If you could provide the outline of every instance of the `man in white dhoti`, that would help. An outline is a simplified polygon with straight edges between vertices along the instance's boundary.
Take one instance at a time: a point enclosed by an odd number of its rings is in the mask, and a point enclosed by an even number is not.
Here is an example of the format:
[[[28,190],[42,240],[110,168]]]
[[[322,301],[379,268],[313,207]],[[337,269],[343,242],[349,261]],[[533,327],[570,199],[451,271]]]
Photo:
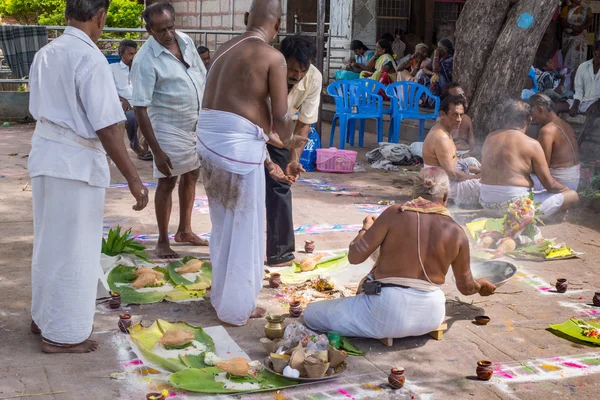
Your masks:
[[[535,94],[528,101],[532,108],[532,117],[535,122],[542,126],[538,138],[543,150],[552,176],[559,182],[571,189],[577,191],[580,179],[580,160],[579,149],[576,136],[571,126],[559,117],[554,110],[552,100],[547,96],[543,94]],[[543,186],[534,174],[532,177],[534,181],[534,190],[537,191],[543,190]]]
[[[466,104],[464,96],[447,96],[442,102],[440,109],[440,117],[437,123],[432,127],[423,144],[423,150],[424,168],[439,167],[445,171],[450,180],[450,189],[449,198],[460,207],[472,207],[478,203],[479,197],[479,182],[480,164],[478,160],[472,157],[459,159],[457,148],[452,135],[453,131],[459,129],[465,112]]]
[[[441,168],[435,167],[421,171],[415,179],[413,200],[404,204],[391,206],[380,217],[368,216],[354,241],[350,244],[348,257],[351,264],[361,264],[379,248],[380,254],[376,265],[367,277],[361,282],[358,295],[352,297],[311,303],[305,310],[304,321],[309,328],[320,332],[335,331],[345,336],[381,339],[423,335],[437,329],[444,319],[446,313],[444,293],[441,289],[450,266],[453,270],[458,290],[464,295],[478,294],[488,296],[494,293],[496,287],[486,279],[474,279],[471,272],[469,242],[463,229],[453,220],[445,207],[449,191],[449,178]]]
[[[533,192],[535,203],[541,203],[539,209],[542,219],[547,218],[560,211],[565,211],[578,200],[578,193],[553,179],[549,170],[543,148],[537,140],[528,137],[525,133],[531,121],[531,105],[521,100],[510,100],[503,108],[503,120],[507,123],[507,128],[490,133],[485,140],[482,152],[482,175],[481,180],[480,203],[491,216],[501,216],[506,213],[510,204],[516,201],[530,196],[534,185],[531,175],[535,174],[545,190]]]
[[[278,32],[282,10],[279,0],[254,0],[246,16],[247,32],[221,46],[211,64],[202,110],[198,123],[198,151],[202,159],[203,182],[208,196],[212,225],[210,253],[213,270],[211,301],[220,320],[231,325],[242,326],[249,318],[263,315],[264,309],[256,308],[256,299],[263,285],[265,222],[265,177],[263,165],[267,156],[265,143],[269,140],[265,132],[276,131],[283,143],[288,142],[292,135],[293,121],[288,111],[287,96],[287,68],[284,56],[268,44]],[[268,170],[286,180],[280,168],[269,161]]]
[[[147,29],[151,36],[137,54],[132,67],[133,99],[131,103],[135,108],[136,116],[142,132],[154,156],[154,177],[159,179],[155,199],[155,205],[159,236],[156,253],[159,258],[178,258],[178,254],[171,249],[169,241],[169,223],[172,205],[172,193],[180,176],[179,199],[180,215],[179,226],[174,238],[176,242],[203,246],[208,245],[207,241],[198,237],[193,231],[191,225],[191,218],[200,164],[196,149],[196,126],[202,102],[206,77],[206,70],[191,38],[183,33],[175,30],[174,22],[175,14],[173,6],[168,3],[157,3],[146,8],[143,15]]]
[[[34,231],[34,243],[32,261],[32,332],[42,334],[42,351],[49,353],[83,353],[97,350],[98,344],[88,338],[92,334],[97,284],[102,273],[100,261],[105,189],[110,185],[110,172],[106,155],[110,157],[127,180],[131,192],[137,201],[134,210],[142,210],[148,202],[148,194],[128,156],[118,124],[124,122],[125,118],[106,58],[94,43],[101,36],[110,0],[67,0],[65,14],[69,24],[64,34],[40,50],[36,55],[30,71],[30,112],[37,121],[28,166],[32,184]]]

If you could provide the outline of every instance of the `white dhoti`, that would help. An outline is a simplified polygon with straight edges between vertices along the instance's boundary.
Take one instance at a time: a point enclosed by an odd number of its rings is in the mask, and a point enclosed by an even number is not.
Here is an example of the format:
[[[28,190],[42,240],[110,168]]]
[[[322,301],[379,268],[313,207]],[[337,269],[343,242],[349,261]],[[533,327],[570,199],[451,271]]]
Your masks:
[[[541,214],[539,218],[543,219],[548,217],[559,211],[564,202],[564,195],[561,193],[550,193],[545,190],[532,192],[530,188],[514,186],[492,185],[481,184],[480,205],[491,215],[501,217],[505,215],[508,210],[508,206],[514,202],[529,197],[533,192],[535,203],[540,203],[539,210]]]
[[[578,112],[581,114],[585,114],[590,107],[590,106],[596,102],[596,100],[585,100],[587,101],[582,101],[580,102]],[[570,107],[573,107],[575,99],[568,99],[567,101]]]
[[[314,302],[308,305],[304,314],[304,322],[310,329],[320,332],[335,331],[344,336],[379,339],[384,338],[398,338],[423,335],[437,329],[444,319],[446,313],[445,304],[446,299],[443,290],[427,292],[411,288],[391,287],[383,287],[380,295],[367,295],[363,293],[350,297],[339,299]]]
[[[244,325],[256,307],[256,299],[262,287],[264,270],[265,205],[265,177],[263,164],[266,156],[265,144],[268,139],[261,128],[242,117],[228,112],[209,110],[203,110],[200,114],[198,125],[198,140],[197,147],[202,163],[203,181],[208,198],[212,228],[210,244],[210,255],[213,271],[211,293],[211,302],[220,320],[233,325]]]
[[[74,344],[84,342],[92,334],[98,280],[101,273],[100,261],[105,189],[88,185],[86,182],[44,176],[32,177],[33,214],[34,222],[34,243],[32,261],[32,318],[41,330],[45,339],[65,344]]]
[[[460,207],[472,207],[478,204],[480,195],[480,179],[471,179],[459,182],[455,181],[450,181],[450,192],[448,197],[453,200],[456,205]],[[469,158],[459,159],[456,165],[456,169],[464,173],[469,174],[469,167],[482,168],[480,163],[475,157],[467,157]],[[430,168],[435,167],[425,164],[423,168]]]
[[[572,190],[577,191],[579,186],[580,180],[580,164],[574,166],[565,168],[550,168],[550,172],[553,177],[560,183]],[[540,181],[534,173],[531,176],[534,182],[534,191],[543,191],[544,188]]]
[[[171,171],[171,176],[175,177],[196,170],[200,167],[200,163],[196,149],[196,143],[197,137],[196,132],[188,132],[180,129],[172,125],[157,121],[153,121],[152,124],[156,138],[161,148],[169,158],[173,167]],[[154,168],[154,178],[166,178],[157,168],[155,162],[153,162]]]

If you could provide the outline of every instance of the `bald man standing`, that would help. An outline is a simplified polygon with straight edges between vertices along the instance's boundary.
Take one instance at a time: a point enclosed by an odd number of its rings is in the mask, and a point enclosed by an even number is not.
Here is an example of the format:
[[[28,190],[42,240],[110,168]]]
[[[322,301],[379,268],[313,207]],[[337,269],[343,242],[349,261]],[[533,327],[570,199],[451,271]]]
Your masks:
[[[215,55],[208,76],[202,111],[199,116],[197,149],[202,160],[203,181],[209,201],[212,229],[210,243],[210,251],[213,273],[211,301],[221,321],[231,325],[240,326],[246,324],[249,318],[262,316],[265,310],[256,307],[256,300],[263,283],[265,221],[265,184],[264,163],[272,174],[282,180],[287,179],[280,168],[267,159],[266,144],[270,139],[265,132],[276,131],[283,143],[292,143],[293,120],[288,112],[287,68],[284,56],[269,45],[278,32],[282,12],[279,0],[254,0],[246,17],[247,32],[224,44]]]

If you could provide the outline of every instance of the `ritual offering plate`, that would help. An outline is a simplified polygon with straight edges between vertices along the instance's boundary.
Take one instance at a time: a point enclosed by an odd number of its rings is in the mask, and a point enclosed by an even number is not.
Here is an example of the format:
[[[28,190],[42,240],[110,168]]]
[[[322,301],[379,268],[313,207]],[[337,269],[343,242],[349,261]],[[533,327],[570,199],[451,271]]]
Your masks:
[[[478,262],[471,264],[471,270],[474,280],[485,278],[497,287],[500,287],[515,275],[517,271],[517,267],[510,262],[498,260],[492,260],[488,261]],[[456,279],[453,275],[453,279],[456,283]]]
[[[273,366],[273,362],[270,356],[269,356],[264,359],[263,364],[264,368],[268,371],[275,375],[288,379],[299,382],[313,382],[333,379],[338,378],[345,372],[347,368],[347,364],[345,361],[341,363],[334,369],[329,369],[334,371],[331,373],[327,372],[324,377],[318,378],[300,377],[296,378],[288,377],[284,377],[284,375],[276,372]]]

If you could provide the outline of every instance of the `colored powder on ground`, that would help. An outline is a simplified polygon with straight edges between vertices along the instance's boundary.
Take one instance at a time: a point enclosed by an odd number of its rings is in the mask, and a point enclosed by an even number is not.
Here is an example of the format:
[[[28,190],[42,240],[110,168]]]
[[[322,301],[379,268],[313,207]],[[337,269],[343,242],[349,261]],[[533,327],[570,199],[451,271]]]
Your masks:
[[[548,287],[547,287],[543,287],[538,289],[541,291],[548,291],[552,289]]]
[[[383,390],[382,389],[382,388],[378,386],[373,384],[368,383],[362,385],[363,387],[364,388],[379,391]]]
[[[588,368],[586,367],[575,363],[567,362],[562,363],[566,366],[567,366],[581,369]]]
[[[500,375],[506,378],[511,379],[514,377],[501,369],[499,367],[495,372]]]
[[[340,388],[339,390],[338,388],[338,392],[343,395],[350,399],[355,400],[356,400],[351,394]]]
[[[144,363],[140,360],[134,360],[130,362],[123,365],[126,367],[140,365],[141,365]]]
[[[523,367],[522,365],[523,369],[531,373],[535,373],[535,371],[531,368],[527,366],[523,365]]]
[[[600,365],[600,360],[596,359],[583,359],[584,362],[591,364]]]
[[[527,275],[523,273],[519,273],[515,275],[518,277],[526,277]]]
[[[549,370],[552,371],[557,371],[561,369],[561,368],[552,365],[544,364],[540,367],[543,369]]]

